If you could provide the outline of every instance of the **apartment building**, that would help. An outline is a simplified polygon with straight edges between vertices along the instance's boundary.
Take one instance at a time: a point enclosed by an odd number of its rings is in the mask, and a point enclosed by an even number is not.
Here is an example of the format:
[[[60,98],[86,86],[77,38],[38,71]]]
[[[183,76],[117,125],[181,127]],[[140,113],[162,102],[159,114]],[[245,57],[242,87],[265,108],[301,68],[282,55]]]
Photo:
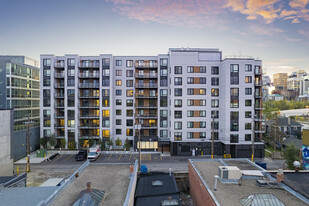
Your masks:
[[[0,109],[13,109],[14,123],[14,127],[12,133],[13,138],[12,143],[13,158],[16,160],[26,156],[26,140],[28,123],[31,122],[30,127],[30,144],[31,152],[39,147],[40,133],[39,126],[40,122],[39,118],[40,112],[40,82],[39,78],[40,76],[39,61],[23,56],[0,56]],[[31,121],[29,122],[28,117]]]
[[[41,55],[41,92],[43,96],[41,100],[41,131],[42,137],[50,137],[52,133],[59,139],[66,138],[66,143],[73,142],[78,145],[79,139],[112,140],[115,145],[118,138],[118,146],[123,145],[127,138],[135,149],[139,147],[138,140],[140,133],[141,149],[147,151],[168,151],[173,155],[191,155],[193,150],[198,154],[210,154],[212,140],[214,136],[214,149],[216,155],[230,154],[234,157],[247,157],[251,155],[252,136],[254,132],[256,155],[262,158],[264,145],[260,142],[262,133],[262,74],[261,61],[250,58],[228,58],[222,59],[221,51],[217,49],[170,49],[168,53],[156,56],[114,56],[110,55],[90,56],[64,55],[66,56]]]

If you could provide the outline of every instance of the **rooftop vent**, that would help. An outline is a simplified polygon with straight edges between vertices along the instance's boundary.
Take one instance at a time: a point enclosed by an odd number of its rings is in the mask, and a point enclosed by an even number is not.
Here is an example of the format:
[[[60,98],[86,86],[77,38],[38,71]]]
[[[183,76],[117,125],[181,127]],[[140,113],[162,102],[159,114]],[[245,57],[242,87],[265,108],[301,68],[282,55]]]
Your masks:
[[[156,187],[157,186],[163,186],[163,182],[159,180],[154,180],[156,181],[152,181],[152,186]]]

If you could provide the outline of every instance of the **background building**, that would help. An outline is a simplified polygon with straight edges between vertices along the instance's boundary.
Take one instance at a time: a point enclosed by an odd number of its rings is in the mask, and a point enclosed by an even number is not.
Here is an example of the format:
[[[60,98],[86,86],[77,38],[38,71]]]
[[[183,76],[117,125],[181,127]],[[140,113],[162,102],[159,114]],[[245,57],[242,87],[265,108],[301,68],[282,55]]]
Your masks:
[[[13,148],[13,156],[14,160],[18,160],[26,155],[26,146],[27,126],[28,116],[32,122],[31,127],[30,146],[32,151],[39,147],[39,110],[40,86],[38,61],[29,58],[24,56],[0,56],[0,92],[1,90],[0,99],[0,109],[14,109],[14,128],[12,144]]]
[[[287,81],[288,77],[287,73],[277,73],[273,75],[273,86],[275,86],[275,89],[286,90],[287,88]]]
[[[230,154],[234,157],[247,157],[251,155],[252,130],[254,126],[256,143],[256,155],[262,157],[264,145],[260,142],[262,132],[262,76],[261,61],[250,58],[226,58],[222,61],[221,52],[217,49],[170,49],[168,54],[155,56],[114,56],[110,55],[88,56],[67,55],[63,56],[41,55],[41,92],[43,96],[41,100],[41,136],[47,138],[54,134],[57,139],[66,139],[66,145],[70,142],[78,145],[81,139],[92,139],[105,141],[111,139],[121,147],[127,137],[136,149],[139,131],[133,126],[140,123],[141,149],[146,150],[170,151],[172,155],[191,155],[192,150],[196,150],[196,154],[210,154],[212,133],[215,140],[215,154],[221,155],[225,153]]]

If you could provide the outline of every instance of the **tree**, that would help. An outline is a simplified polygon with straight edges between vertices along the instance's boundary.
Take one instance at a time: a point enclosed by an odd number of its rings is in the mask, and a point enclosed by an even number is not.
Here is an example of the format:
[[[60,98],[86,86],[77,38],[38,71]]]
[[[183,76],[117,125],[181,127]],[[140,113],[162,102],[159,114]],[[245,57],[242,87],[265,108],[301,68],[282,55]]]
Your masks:
[[[127,137],[125,141],[124,148],[127,150],[125,151],[129,151],[131,146],[130,142]]]
[[[53,148],[55,146],[56,142],[55,138],[55,134],[52,134],[50,138],[49,139],[49,143]]]
[[[117,146],[121,146],[122,144],[122,142],[119,137],[115,140],[117,141],[115,142]]]
[[[293,162],[295,161],[299,161],[300,159],[299,155],[299,151],[294,145],[290,144],[284,149],[283,154],[283,155],[286,160],[288,169],[292,170],[294,169]]]

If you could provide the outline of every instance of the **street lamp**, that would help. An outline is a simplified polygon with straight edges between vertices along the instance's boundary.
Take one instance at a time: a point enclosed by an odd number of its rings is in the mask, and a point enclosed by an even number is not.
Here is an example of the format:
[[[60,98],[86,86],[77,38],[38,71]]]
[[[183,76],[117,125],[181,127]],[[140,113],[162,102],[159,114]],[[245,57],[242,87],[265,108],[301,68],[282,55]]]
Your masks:
[[[140,133],[141,128],[140,117],[140,115],[138,115],[138,123],[139,124],[135,125],[135,129],[138,129],[138,133],[139,131],[138,136],[138,140],[139,154],[139,172],[141,168],[141,148],[140,139],[140,135],[141,131]]]
[[[255,115],[254,114],[250,115],[252,116],[253,125],[252,126],[252,156],[251,159],[253,163],[254,161],[254,151],[255,137],[255,119],[254,121]]]
[[[26,150],[27,155],[26,157],[27,161],[26,170],[28,172],[30,172],[30,125],[34,122],[30,121],[30,115],[28,115],[28,121],[23,123],[27,125],[27,135],[26,148],[27,152]]]

